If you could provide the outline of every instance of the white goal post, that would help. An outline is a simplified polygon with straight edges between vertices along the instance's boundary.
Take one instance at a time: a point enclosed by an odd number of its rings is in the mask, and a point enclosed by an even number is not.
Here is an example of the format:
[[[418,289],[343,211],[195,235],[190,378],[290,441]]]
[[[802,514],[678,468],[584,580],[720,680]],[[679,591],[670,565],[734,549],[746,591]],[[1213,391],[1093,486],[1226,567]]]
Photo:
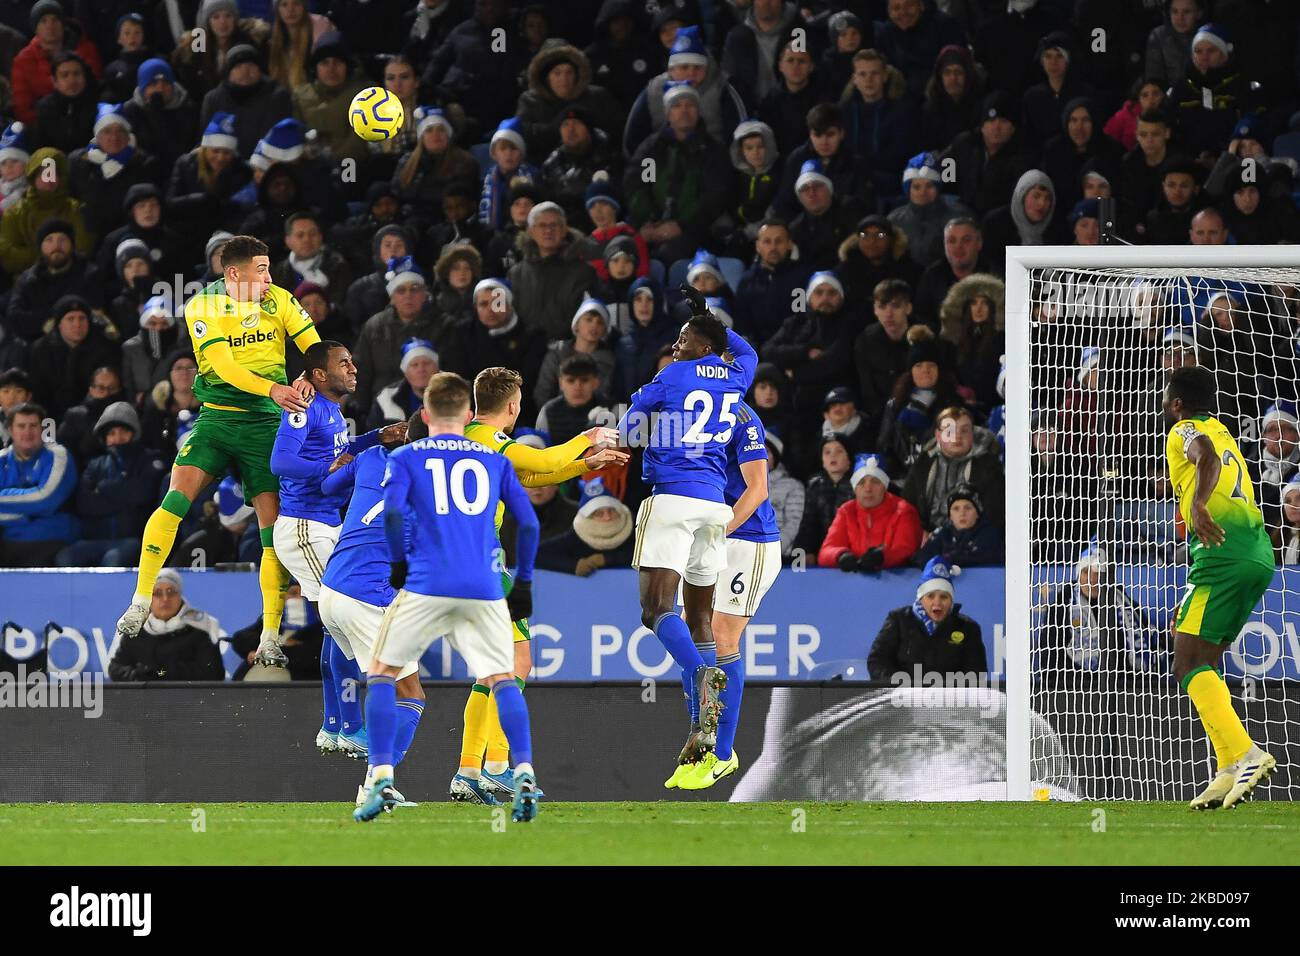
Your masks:
[[[1007,799],[1109,799],[1184,800],[1209,779],[1211,754],[1194,712],[1169,671],[1168,630],[1187,564],[1175,527],[1172,494],[1135,503],[1124,489],[1159,487],[1149,470],[1165,457],[1158,396],[1170,362],[1204,364],[1237,389],[1220,387],[1245,457],[1249,438],[1258,439],[1265,410],[1295,392],[1300,338],[1300,246],[1014,246],[1006,252],[1006,741]],[[1300,799],[1300,772],[1288,775],[1286,752],[1300,747],[1300,686],[1295,629],[1275,626],[1287,607],[1300,615],[1300,572],[1265,595],[1268,622],[1257,608],[1255,635],[1268,653],[1234,648],[1237,669],[1228,678],[1235,704],[1254,740],[1276,754],[1280,771],[1259,799]],[[1075,584],[1081,548],[1124,575],[1114,619],[1124,621],[1113,650]],[[1249,377],[1238,332],[1253,325],[1262,337],[1259,354],[1251,351]]]

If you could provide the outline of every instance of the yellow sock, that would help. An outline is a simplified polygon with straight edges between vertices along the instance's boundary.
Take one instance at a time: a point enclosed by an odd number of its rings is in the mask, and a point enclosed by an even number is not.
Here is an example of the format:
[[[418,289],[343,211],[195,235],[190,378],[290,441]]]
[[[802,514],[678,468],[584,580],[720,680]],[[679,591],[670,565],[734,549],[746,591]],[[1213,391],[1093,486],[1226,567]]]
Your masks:
[[[159,573],[174,545],[178,528],[190,505],[190,501],[178,491],[169,491],[161,504],[148,519],[142,537],[142,547],[135,594],[137,601],[149,602]]]
[[[508,764],[509,756],[509,745],[500,722],[495,696],[492,695],[487,708],[487,724],[488,732],[486,750],[485,763],[492,764]]]
[[[1253,742],[1233,708],[1230,693],[1223,679],[1213,668],[1206,666],[1196,670],[1183,679],[1183,685],[1196,708],[1215,748],[1220,769],[1236,762],[1252,748]]]
[[[287,571],[279,561],[273,546],[266,542],[272,529],[262,529],[263,543],[263,552],[259,575],[259,584],[262,596],[263,608],[263,631],[279,634],[289,577]]]
[[[490,709],[495,716],[495,706],[490,700],[489,690],[486,686],[475,683],[472,688],[464,710],[464,725],[460,763],[461,768],[473,768],[476,772],[482,768],[483,756],[488,734],[488,713]]]

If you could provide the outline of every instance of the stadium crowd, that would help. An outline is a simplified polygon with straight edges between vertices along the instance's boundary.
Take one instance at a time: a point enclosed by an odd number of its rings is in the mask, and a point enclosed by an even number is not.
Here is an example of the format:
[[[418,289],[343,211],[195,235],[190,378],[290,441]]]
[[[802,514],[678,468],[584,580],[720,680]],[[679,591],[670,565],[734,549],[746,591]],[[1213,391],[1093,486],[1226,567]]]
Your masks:
[[[433,372],[515,367],[526,381],[518,439],[547,445],[614,418],[620,405],[667,361],[682,318],[679,282],[693,284],[763,358],[748,400],[767,427],[772,491],[785,558],[864,574],[940,558],[965,566],[1003,562],[1004,249],[1010,245],[1098,243],[1101,198],[1116,199],[1118,235],[1133,243],[1280,243],[1300,240],[1296,177],[1300,152],[1300,9],[1279,0],[807,0],[584,0],[522,6],[498,0],[42,0],[0,5],[0,370],[0,565],[133,566],[143,523],[166,489],[166,473],[198,412],[183,302],[219,272],[214,260],[228,234],[253,234],[270,245],[275,283],[293,291],[323,335],[351,347],[360,373],[348,410],[360,430],[407,418]],[[584,575],[629,563],[632,516],[645,493],[636,459],[585,487],[529,490],[544,525],[540,566]],[[1294,353],[1300,294],[1280,288],[1258,309],[1218,297],[1193,314],[1134,295],[1133,328],[1168,367],[1195,359],[1198,340],[1236,335],[1235,356],[1259,329]],[[1068,489],[1071,458],[1096,428],[1097,344],[1059,337],[1045,363],[1063,373],[1034,422],[1034,481]],[[1241,413],[1259,421],[1256,468],[1285,559],[1300,561],[1300,432],[1288,395],[1240,386],[1284,401]],[[228,479],[184,522],[175,559],[187,565],[196,545],[214,562],[256,553],[249,513]],[[347,103],[368,85],[383,85],[402,101],[407,121],[394,139],[368,145],[349,129]],[[1138,509],[1164,492],[1148,474],[1128,475]],[[1095,528],[1082,518],[1062,557],[1072,562]],[[1216,374],[1265,375],[1263,360]],[[1130,371],[1158,391],[1158,368]],[[1133,434],[1160,433],[1148,415]]]

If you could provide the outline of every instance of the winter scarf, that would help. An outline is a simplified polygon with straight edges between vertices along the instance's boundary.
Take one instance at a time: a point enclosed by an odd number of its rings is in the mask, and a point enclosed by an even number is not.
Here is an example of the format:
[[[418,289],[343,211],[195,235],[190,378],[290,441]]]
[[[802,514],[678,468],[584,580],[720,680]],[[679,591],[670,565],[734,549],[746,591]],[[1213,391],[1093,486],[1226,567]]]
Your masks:
[[[579,539],[596,551],[607,551],[616,549],[626,542],[632,531],[632,517],[630,512],[625,506],[618,508],[618,520],[611,522],[596,521],[593,517],[576,516],[574,520],[574,530]]]
[[[310,282],[325,288],[329,287],[329,276],[320,268],[324,257],[323,249],[315,255],[306,259],[298,257],[296,253],[290,252],[288,258],[289,266],[305,281]]]
[[[1098,670],[1103,666],[1105,657],[1100,625],[1097,620],[1096,610],[1097,604],[1085,599],[1076,584],[1072,589],[1069,603],[1070,623],[1070,639],[1065,651],[1076,666],[1084,670]],[[1135,605],[1120,589],[1114,588],[1109,591],[1122,626],[1125,649],[1134,670],[1145,670],[1137,656],[1147,650],[1145,637]]]
[[[122,172],[134,154],[134,142],[129,143],[127,147],[115,154],[109,154],[103,151],[93,139],[87,148],[87,158],[93,163],[100,166],[102,175],[106,180],[111,179]]]

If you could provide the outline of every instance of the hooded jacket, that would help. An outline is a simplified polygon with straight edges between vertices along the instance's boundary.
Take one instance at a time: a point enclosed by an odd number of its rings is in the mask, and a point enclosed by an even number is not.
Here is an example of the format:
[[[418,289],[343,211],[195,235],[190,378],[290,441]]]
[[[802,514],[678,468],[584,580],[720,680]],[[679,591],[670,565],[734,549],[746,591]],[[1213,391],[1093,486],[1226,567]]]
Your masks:
[[[1001,365],[1001,356],[1005,355],[1004,310],[1005,287],[1002,281],[991,275],[975,273],[957,282],[946,295],[940,308],[941,337],[954,345],[957,357],[956,371],[960,382],[974,391],[980,404],[987,409],[999,403],[996,384]],[[974,324],[967,316],[967,309],[972,300],[979,296],[990,299],[993,315],[984,323]]]
[[[909,239],[905,231],[895,228],[893,232],[893,240],[881,262],[873,262],[861,253],[856,232],[842,240],[838,252],[839,263],[834,270],[845,290],[846,306],[865,316],[872,311],[874,290],[877,284],[886,279],[898,278],[906,281],[915,289],[919,269],[910,253]]]
[[[128,443],[106,450],[88,463],[79,480],[76,501],[77,513],[83,518],[82,533],[86,539],[109,539],[134,538],[140,535],[155,505],[160,480],[166,467],[157,452],[143,447],[140,440],[141,426],[138,415],[128,402],[117,401],[106,408],[95,426],[95,435],[100,441],[112,426],[121,425],[131,429],[135,437]]]
[[[1068,211],[1083,197],[1082,176],[1086,167],[1101,173],[1113,184],[1117,183],[1123,154],[1123,148],[1105,133],[1103,118],[1092,99],[1085,97],[1076,97],[1066,104],[1061,113],[1061,131],[1048,141],[1044,149],[1042,168],[1055,185],[1059,209]],[[1092,122],[1092,136],[1082,149],[1077,148],[1067,131],[1070,114],[1079,108],[1087,109]]]
[[[56,218],[68,221],[75,229],[75,249],[86,258],[93,254],[96,238],[87,227],[82,203],[70,195],[67,158],[58,150],[43,148],[33,152],[26,168],[29,186],[17,203],[0,218],[0,265],[11,275],[16,275],[35,263],[40,252],[36,238],[40,225],[48,219]],[[40,191],[34,184],[47,159],[54,161],[57,178],[55,190]]]
[[[445,247],[434,267],[435,282],[432,292],[432,300],[434,308],[447,324],[473,317],[475,313],[473,301],[473,289],[482,275],[482,257],[472,245],[456,244]],[[461,291],[455,290],[450,283],[450,270],[459,261],[467,262],[472,271],[472,278],[468,287]]]
[[[962,133],[973,128],[980,122],[979,110],[985,91],[985,69],[974,60],[966,45],[955,45],[945,48],[936,59],[933,71],[926,85],[919,126],[917,148],[924,150],[942,151]],[[945,92],[941,76],[947,58],[956,59],[966,72],[966,88],[964,94],[956,101]]]
[[[513,291],[515,311],[528,324],[544,333],[549,341],[570,338],[572,317],[584,294],[594,284],[595,274],[583,259],[584,245],[582,234],[569,227],[563,246],[554,254],[543,259],[535,241],[525,232],[520,233],[518,245],[523,257],[509,270],[508,280]]]
[[[643,326],[634,320],[618,339],[615,348],[617,364],[617,380],[620,397],[629,395],[653,378],[659,349],[675,340],[678,332],[666,311],[662,291],[653,278],[644,277],[633,280],[627,298],[630,314],[632,302],[640,288],[649,288],[654,296],[655,306],[654,315],[649,325]]]
[[[966,484],[977,490],[986,507],[986,519],[999,528],[1003,525],[1005,481],[996,437],[985,428],[976,427],[971,450],[961,457],[949,458],[942,453],[936,439],[931,439],[908,472],[903,487],[903,496],[915,506],[925,528],[929,530],[939,527],[947,518],[947,502],[949,493],[959,485]]]
[[[746,136],[732,139],[728,151],[731,164],[738,174],[733,180],[734,188],[727,210],[728,221],[732,226],[744,229],[747,242],[752,243],[757,231],[757,226],[765,217],[778,186],[779,166],[779,154],[775,135],[769,124],[763,123]],[[744,159],[741,140],[755,133],[761,136],[766,154],[764,168],[756,169]]]
[[[982,256],[986,257],[999,277],[1005,271],[1005,250],[1009,245],[1027,246],[1065,243],[1065,229],[1060,220],[1055,186],[1049,176],[1041,170],[1031,169],[1020,176],[1008,205],[990,211],[983,220],[983,245]],[[1024,199],[1031,189],[1040,186],[1046,188],[1051,195],[1052,202],[1044,218],[1037,223],[1029,221],[1024,209]]]
[[[884,552],[884,569],[904,566],[921,544],[922,534],[919,518],[915,508],[899,496],[887,491],[882,502],[873,508],[863,508],[856,499],[846,502],[839,507],[818,552],[818,566],[829,568],[836,567],[839,556],[846,551],[860,558],[869,549],[880,547]]]
[[[906,89],[909,99],[915,102],[920,100],[934,63],[941,49],[949,45],[965,45],[967,41],[960,21],[937,9],[937,4],[926,3],[920,17],[914,26],[906,30],[901,29],[889,19],[875,21],[874,42],[868,43],[870,37],[863,35],[864,46],[871,45],[885,56],[887,61],[901,71],[906,80]]]
[[[723,143],[729,142],[735,127],[748,115],[748,110],[739,94],[726,79],[718,64],[710,58],[704,80],[696,88],[700,98],[700,114],[701,124],[715,141]],[[663,104],[663,94],[669,76],[664,72],[654,77],[638,96],[629,112],[623,134],[623,151],[628,157],[636,154],[650,136],[663,128],[667,119]]]
[[[516,109],[516,116],[522,124],[528,155],[544,157],[559,145],[557,118],[566,109],[577,108],[588,112],[597,128],[612,140],[620,131],[621,110],[612,96],[604,88],[592,84],[592,65],[583,52],[565,42],[544,46],[532,59],[528,68],[528,89],[520,94]],[[546,76],[557,64],[567,61],[575,67],[577,79],[573,97],[564,101],[551,92]]]

